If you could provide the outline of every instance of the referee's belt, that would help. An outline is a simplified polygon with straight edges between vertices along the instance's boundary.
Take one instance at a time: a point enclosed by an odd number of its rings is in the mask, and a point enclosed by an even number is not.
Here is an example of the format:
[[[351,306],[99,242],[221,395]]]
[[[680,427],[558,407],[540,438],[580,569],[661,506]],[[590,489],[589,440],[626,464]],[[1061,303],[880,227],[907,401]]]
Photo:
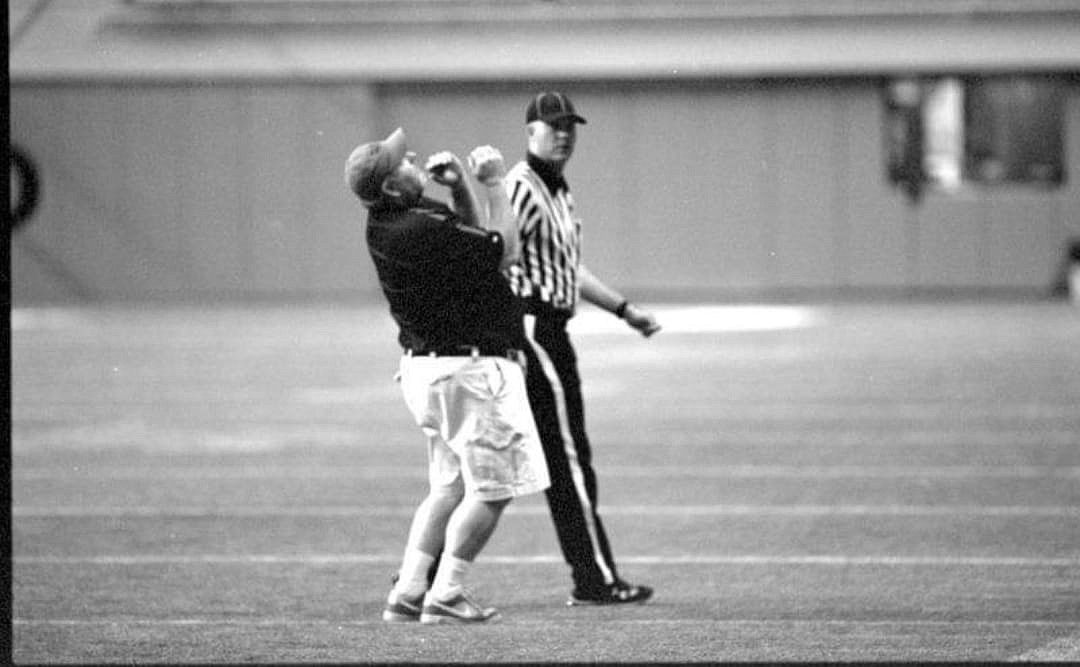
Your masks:
[[[507,348],[495,350],[468,345],[460,345],[448,348],[422,349],[406,348],[405,355],[411,357],[419,357],[423,356],[434,357],[470,357],[474,358],[485,357],[502,357],[518,363],[523,361],[523,352],[515,348]]]

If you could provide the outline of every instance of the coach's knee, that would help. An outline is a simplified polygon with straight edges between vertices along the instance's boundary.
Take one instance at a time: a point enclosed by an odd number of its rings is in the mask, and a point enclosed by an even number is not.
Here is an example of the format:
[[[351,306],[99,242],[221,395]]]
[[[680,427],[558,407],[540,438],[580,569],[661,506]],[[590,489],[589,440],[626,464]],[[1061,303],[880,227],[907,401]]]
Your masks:
[[[459,484],[444,486],[437,486],[431,487],[428,498],[432,502],[444,506],[448,506],[452,507],[460,504],[464,497],[464,486]]]

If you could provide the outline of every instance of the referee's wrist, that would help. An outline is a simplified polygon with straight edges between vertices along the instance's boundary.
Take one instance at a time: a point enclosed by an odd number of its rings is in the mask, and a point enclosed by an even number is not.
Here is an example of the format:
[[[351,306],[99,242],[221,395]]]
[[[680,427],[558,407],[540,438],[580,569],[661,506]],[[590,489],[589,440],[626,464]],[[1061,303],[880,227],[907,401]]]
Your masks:
[[[630,305],[630,303],[627,299],[623,299],[618,305],[612,312],[616,317],[620,319],[624,319],[627,310]]]

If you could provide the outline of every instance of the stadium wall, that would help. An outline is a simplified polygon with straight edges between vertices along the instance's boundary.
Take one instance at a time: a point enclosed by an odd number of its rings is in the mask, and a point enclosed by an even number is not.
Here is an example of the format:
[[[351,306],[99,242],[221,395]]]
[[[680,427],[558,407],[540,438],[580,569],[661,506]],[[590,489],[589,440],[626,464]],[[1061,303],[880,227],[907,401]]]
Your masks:
[[[368,297],[377,291],[363,239],[363,210],[342,185],[342,161],[353,145],[403,125],[420,153],[447,148],[463,153],[475,145],[493,142],[514,160],[524,151],[523,102],[538,85],[568,91],[590,122],[580,130],[578,150],[568,170],[586,229],[586,258],[595,271],[621,285],[657,296],[685,294],[724,297],[819,293],[942,291],[988,289],[1041,293],[1052,287],[1068,238],[1080,235],[1080,191],[1073,176],[1060,190],[998,189],[959,197],[929,193],[914,205],[885,177],[881,89],[875,81],[844,79],[631,84],[566,82],[355,85],[312,83],[81,85],[15,86],[11,98],[12,140],[33,155],[42,176],[42,197],[32,220],[12,233],[12,289],[15,302],[148,298]],[[1066,164],[1080,166],[1080,95],[1068,98]]]

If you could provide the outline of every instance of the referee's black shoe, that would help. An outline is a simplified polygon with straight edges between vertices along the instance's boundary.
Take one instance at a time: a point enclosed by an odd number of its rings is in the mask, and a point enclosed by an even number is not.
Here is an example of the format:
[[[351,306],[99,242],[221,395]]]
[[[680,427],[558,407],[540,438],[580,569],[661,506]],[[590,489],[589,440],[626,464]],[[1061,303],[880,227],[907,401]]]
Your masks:
[[[577,588],[573,590],[567,603],[568,606],[589,606],[643,603],[650,599],[654,590],[649,586],[632,585],[620,579],[611,585],[587,590]]]

